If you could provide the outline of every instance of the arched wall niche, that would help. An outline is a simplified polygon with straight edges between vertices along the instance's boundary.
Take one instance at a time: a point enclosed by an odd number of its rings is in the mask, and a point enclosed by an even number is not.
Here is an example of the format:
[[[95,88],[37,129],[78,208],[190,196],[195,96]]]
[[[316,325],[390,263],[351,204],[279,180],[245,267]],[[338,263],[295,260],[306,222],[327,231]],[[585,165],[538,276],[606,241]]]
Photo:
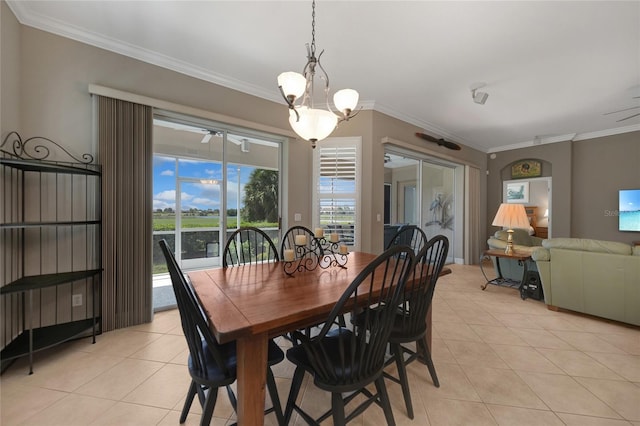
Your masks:
[[[501,202],[511,202],[518,203],[518,201],[507,201],[507,195],[508,189],[512,184],[517,188],[526,182],[526,199],[521,202],[527,207],[534,207],[535,209],[526,208],[528,214],[533,211],[533,218],[531,218],[535,233],[544,238],[548,237],[550,233],[551,223],[551,189],[552,163],[541,159],[533,158],[526,158],[524,159],[519,159],[508,164],[500,170],[502,186],[501,191]],[[533,171],[530,176],[526,175],[528,171]],[[538,168],[539,163],[539,173],[534,170]],[[521,168],[524,164],[526,168]]]

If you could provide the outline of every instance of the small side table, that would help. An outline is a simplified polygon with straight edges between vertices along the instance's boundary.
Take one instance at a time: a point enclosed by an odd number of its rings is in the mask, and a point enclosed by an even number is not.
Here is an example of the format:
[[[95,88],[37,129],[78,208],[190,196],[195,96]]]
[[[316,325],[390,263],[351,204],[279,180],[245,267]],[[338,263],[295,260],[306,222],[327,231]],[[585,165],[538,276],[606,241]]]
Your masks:
[[[491,284],[502,286],[514,287],[520,287],[522,280],[518,281],[513,280],[503,277],[500,267],[500,258],[514,259],[517,260],[519,264],[523,266],[523,279],[526,275],[527,271],[527,263],[531,258],[531,254],[514,251],[514,253],[510,255],[506,254],[502,249],[490,249],[483,252],[480,258],[480,264],[481,270],[486,280],[485,284],[481,285],[481,289],[485,290],[488,285]],[[489,279],[486,274],[483,267],[483,261],[492,257],[496,257],[496,264],[498,276],[492,279]]]

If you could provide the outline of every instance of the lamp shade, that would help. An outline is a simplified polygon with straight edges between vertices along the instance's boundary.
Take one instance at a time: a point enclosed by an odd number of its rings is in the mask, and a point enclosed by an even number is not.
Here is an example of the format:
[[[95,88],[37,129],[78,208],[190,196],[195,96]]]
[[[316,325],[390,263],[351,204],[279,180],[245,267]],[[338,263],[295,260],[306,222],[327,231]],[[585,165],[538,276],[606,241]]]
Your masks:
[[[277,79],[279,87],[282,87],[283,92],[286,97],[293,96],[294,100],[300,97],[304,93],[306,86],[306,81],[305,77],[301,74],[294,72],[284,72],[279,75]]]
[[[327,110],[317,109],[302,106],[296,108],[299,115],[299,120],[294,111],[290,111],[289,122],[295,132],[302,138],[308,141],[318,141],[324,139],[330,135],[336,127],[338,117],[333,113]]]
[[[337,91],[334,95],[334,103],[337,110],[343,112],[347,110],[350,111],[354,110],[356,108],[359,98],[358,92],[352,89],[344,89]]]
[[[529,229],[530,224],[525,210],[523,204],[512,204],[502,203],[500,206],[492,223],[493,226],[498,226],[505,227],[509,229],[520,228],[525,229]]]

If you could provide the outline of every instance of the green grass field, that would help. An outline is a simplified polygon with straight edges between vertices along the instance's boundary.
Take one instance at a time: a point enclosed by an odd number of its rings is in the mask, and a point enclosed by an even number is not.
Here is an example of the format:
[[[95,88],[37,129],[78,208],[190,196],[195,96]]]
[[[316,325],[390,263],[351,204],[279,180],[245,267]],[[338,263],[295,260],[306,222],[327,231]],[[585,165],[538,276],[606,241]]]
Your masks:
[[[183,229],[192,228],[214,228],[219,227],[219,217],[215,216],[201,217],[191,217],[187,216],[182,218],[181,225]],[[175,217],[169,216],[158,217],[154,215],[153,222],[153,231],[170,231],[175,230]],[[249,222],[241,221],[241,226],[253,226],[261,228],[269,228],[278,227],[277,223],[263,222]],[[227,229],[235,229],[237,226],[237,217],[228,217],[227,222]]]

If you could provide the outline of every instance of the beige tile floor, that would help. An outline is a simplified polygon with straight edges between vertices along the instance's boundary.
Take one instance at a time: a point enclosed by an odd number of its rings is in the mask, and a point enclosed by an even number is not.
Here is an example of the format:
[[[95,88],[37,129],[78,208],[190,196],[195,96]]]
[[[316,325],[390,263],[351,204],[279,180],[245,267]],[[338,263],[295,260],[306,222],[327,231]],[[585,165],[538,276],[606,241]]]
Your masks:
[[[522,301],[516,290],[491,286],[481,292],[482,274],[477,266],[452,265],[453,273],[439,281],[434,302],[434,328],[433,357],[442,387],[434,388],[425,366],[414,362],[409,368],[415,415],[415,421],[407,419],[399,385],[388,384],[397,425],[640,425],[640,330],[571,313],[548,311],[543,303],[531,300]],[[189,382],[186,366],[187,351],[176,310],[156,314],[153,323],[101,334],[94,345],[85,338],[36,354],[34,375],[27,375],[26,359],[19,360],[0,377],[1,425],[176,425]],[[314,387],[307,378],[301,393],[302,403],[310,412],[319,413],[330,406],[328,395]],[[283,404],[288,393],[293,368],[285,361],[274,368]],[[235,417],[225,394],[221,392],[212,425],[230,424]],[[384,422],[381,410],[374,405],[351,424],[378,425]],[[195,403],[186,424],[195,426],[199,421],[200,409]],[[268,415],[266,424],[275,424],[274,415]],[[291,424],[302,424],[295,416]]]

